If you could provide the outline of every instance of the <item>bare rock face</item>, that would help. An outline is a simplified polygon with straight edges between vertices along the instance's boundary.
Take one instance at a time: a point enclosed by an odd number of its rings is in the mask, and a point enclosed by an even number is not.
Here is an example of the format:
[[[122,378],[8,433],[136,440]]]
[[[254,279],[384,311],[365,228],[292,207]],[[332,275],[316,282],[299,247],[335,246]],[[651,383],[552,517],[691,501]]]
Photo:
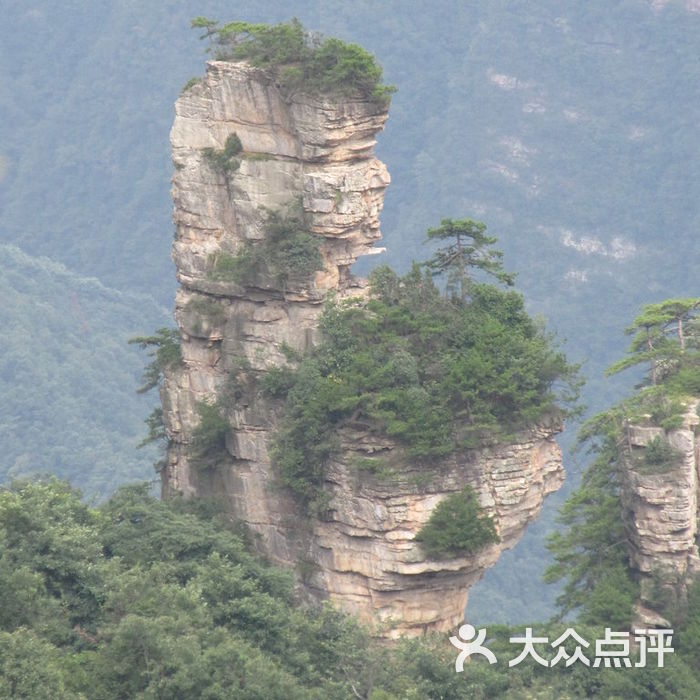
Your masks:
[[[685,415],[682,427],[668,432],[658,426],[628,425],[628,451],[623,463],[621,491],[626,532],[629,544],[631,566],[639,572],[641,583],[641,598],[637,613],[644,617],[646,603],[659,594],[654,588],[666,586],[674,589],[676,594],[683,595],[685,585],[694,573],[700,573],[700,558],[698,550],[698,532],[700,487],[699,482],[699,466],[700,444],[696,433],[700,420],[696,412],[697,401],[693,401]],[[668,442],[675,452],[668,464],[655,468],[645,465],[643,457],[646,446],[657,437]]]
[[[175,315],[182,339],[183,366],[167,371],[162,394],[165,424],[170,443],[162,478],[163,496],[222,496],[232,517],[244,521],[256,533],[258,547],[273,561],[297,568],[301,589],[314,597],[328,598],[376,626],[380,633],[392,637],[455,628],[464,617],[468,589],[497,559],[503,549],[514,545],[540,510],[544,497],[559,488],[564,478],[560,452],[553,438],[560,426],[538,426],[517,436],[515,443],[472,450],[435,464],[429,473],[410,463],[397,445],[374,434],[346,431],[339,435],[343,448],[326,473],[328,504],[322,520],[304,515],[295,499],[277,484],[269,452],[280,406],[257,391],[238,388],[226,441],[226,461],[215,469],[196,469],[192,463],[192,434],[198,422],[197,402],[210,402],[231,389],[230,380],[243,364],[256,376],[283,362],[289,348],[303,353],[316,343],[322,302],[330,291],[340,297],[364,295],[366,281],[353,278],[348,269],[359,255],[378,252],[379,214],[390,176],[373,154],[375,136],[387,119],[387,112],[366,99],[332,99],[302,94],[284,94],[267,74],[244,63],[211,61],[204,78],[179,97],[171,137],[175,169],[172,188],[176,234],[173,251],[179,283]],[[218,257],[235,254],[264,238],[267,213],[299,200],[313,233],[319,236],[324,269],[307,280],[258,280],[245,286],[213,274]],[[494,519],[502,541],[470,557],[440,561],[427,559],[414,538],[440,500],[470,484]],[[205,149],[221,150],[234,132],[243,144],[236,171],[222,173],[207,160]],[[379,453],[401,467],[384,476],[358,469],[358,459]]]

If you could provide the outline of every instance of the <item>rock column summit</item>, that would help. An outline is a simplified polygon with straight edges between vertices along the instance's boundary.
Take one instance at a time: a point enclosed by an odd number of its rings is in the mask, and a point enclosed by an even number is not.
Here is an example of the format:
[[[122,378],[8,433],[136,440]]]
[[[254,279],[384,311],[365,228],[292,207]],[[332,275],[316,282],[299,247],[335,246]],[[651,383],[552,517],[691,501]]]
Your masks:
[[[502,550],[513,546],[540,510],[544,498],[564,481],[560,452],[553,438],[560,426],[538,426],[517,436],[513,443],[464,452],[441,461],[428,475],[408,462],[389,479],[356,469],[358,457],[399,452],[396,445],[369,432],[342,430],[339,436],[342,448],[327,470],[325,487],[330,503],[323,520],[304,515],[293,497],[278,485],[270,456],[271,439],[282,407],[259,392],[243,392],[230,412],[225,462],[214,469],[196,469],[192,462],[192,436],[198,422],[197,404],[217,400],[243,362],[250,373],[258,376],[283,362],[290,349],[303,354],[319,337],[318,322],[326,296],[349,297],[366,294],[366,283],[349,272],[358,256],[378,252],[379,215],[389,178],[386,168],[374,155],[375,137],[387,120],[387,111],[366,99],[320,97],[304,93],[284,93],[268,74],[243,62],[209,61],[205,77],[184,91],[177,101],[171,136],[174,171],[172,183],[175,230],[173,253],[179,284],[174,315],[180,332],[183,364],[167,370],[162,392],[164,422],[170,445],[162,474],[163,497],[221,497],[231,517],[249,525],[259,550],[276,563],[296,568],[300,589],[315,598],[328,599],[369,623],[387,637],[456,629],[464,617],[468,590],[498,558]],[[300,204],[313,234],[319,236],[324,269],[307,281],[281,285],[269,280],[243,286],[212,273],[217,259],[263,241],[268,214],[294,203]],[[487,512],[494,517],[501,540],[472,556],[439,561],[427,559],[414,537],[437,504],[469,483]],[[213,167],[206,157],[206,149],[222,150],[232,133],[240,138],[239,168],[229,173]]]

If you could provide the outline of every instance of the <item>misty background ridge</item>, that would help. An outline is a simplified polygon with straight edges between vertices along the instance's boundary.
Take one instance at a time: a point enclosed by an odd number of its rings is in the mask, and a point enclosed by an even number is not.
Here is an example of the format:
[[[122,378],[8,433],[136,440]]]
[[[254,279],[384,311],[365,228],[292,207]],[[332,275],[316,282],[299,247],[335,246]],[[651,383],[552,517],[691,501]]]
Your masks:
[[[696,143],[700,96],[700,13],[686,0],[563,3],[552,0],[478,3],[450,2],[238,2],[160,2],[139,6],[126,0],[89,2],[35,2],[2,8],[0,105],[0,287],[2,291],[0,351],[0,479],[6,480],[39,471],[67,477],[90,498],[103,499],[121,483],[153,477],[154,452],[135,448],[146,432],[143,422],[158,398],[135,394],[145,358],[127,339],[170,324],[176,284],[170,259],[171,223],[169,133],[175,100],[189,77],[203,75],[206,45],[188,25],[194,16],[280,23],[296,15],[308,28],[360,44],[378,56],[387,82],[397,86],[388,121],[375,149],[392,176],[381,218],[385,254],[355,266],[364,275],[372,265],[387,263],[401,271],[429,254],[424,231],[446,217],[480,219],[499,240],[506,269],[516,272],[529,310],[559,334],[570,360],[585,363],[583,400],[593,412],[618,400],[634,382],[634,377],[602,378],[604,369],[623,354],[628,342],[623,331],[641,305],[673,296],[693,296],[700,242],[700,153]],[[555,589],[540,582],[547,558],[543,543],[562,498],[575,486],[586,458],[569,454],[575,425],[562,435],[568,479],[563,491],[548,500],[542,517],[470,594],[470,620],[518,623],[552,614]]]

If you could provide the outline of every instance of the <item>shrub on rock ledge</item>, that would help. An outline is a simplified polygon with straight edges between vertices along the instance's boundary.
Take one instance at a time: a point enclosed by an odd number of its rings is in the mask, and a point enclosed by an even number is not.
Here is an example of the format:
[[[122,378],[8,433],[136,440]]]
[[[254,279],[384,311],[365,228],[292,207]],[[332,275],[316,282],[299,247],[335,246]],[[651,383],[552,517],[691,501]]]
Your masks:
[[[428,557],[436,559],[451,558],[473,554],[487,545],[500,541],[493,519],[482,509],[472,488],[468,486],[461,491],[451,495],[437,505],[426,524],[418,533],[415,538],[421,545]]]

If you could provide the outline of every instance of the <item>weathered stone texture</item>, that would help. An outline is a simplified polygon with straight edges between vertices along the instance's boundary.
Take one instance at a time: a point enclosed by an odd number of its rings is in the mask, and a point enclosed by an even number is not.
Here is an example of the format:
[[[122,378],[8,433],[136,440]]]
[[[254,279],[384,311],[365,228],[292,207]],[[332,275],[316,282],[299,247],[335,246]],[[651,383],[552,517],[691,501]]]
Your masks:
[[[328,509],[323,520],[302,517],[295,501],[276,485],[268,448],[279,407],[257,393],[241,398],[233,411],[227,447],[231,462],[214,472],[198,472],[189,464],[190,441],[197,422],[196,403],[217,397],[232,370],[244,359],[255,374],[282,362],[284,345],[304,352],[316,342],[322,302],[329,290],[343,296],[364,295],[366,283],[349,275],[349,267],[359,255],[374,252],[384,191],[389,181],[385,166],[372,155],[376,136],[388,114],[365,100],[333,101],[301,94],[284,97],[266,74],[245,64],[211,61],[204,79],[179,97],[171,137],[175,169],[172,188],[176,234],[172,252],[179,281],[175,317],[181,332],[184,367],[168,372],[163,389],[164,420],[171,443],[162,476],[163,494],[224,497],[232,516],[246,522],[259,537],[258,545],[273,561],[298,567],[304,590],[317,597],[329,598],[368,621],[379,623],[387,636],[453,629],[464,616],[468,589],[497,559],[502,550],[517,543],[527,523],[537,516],[545,496],[560,487],[563,479],[561,456],[553,437],[559,426],[539,427],[519,435],[516,442],[468,452],[433,466],[428,474],[404,458],[396,445],[368,433],[342,432],[343,451],[327,472]],[[266,209],[276,209],[299,197],[313,229],[321,238],[325,270],[315,275],[313,282],[279,290],[272,282],[248,289],[211,275],[212,259],[222,252],[235,253],[245,242],[262,239]],[[486,510],[495,517],[502,542],[488,547],[474,556],[446,561],[428,561],[413,539],[441,499],[472,484]],[[211,168],[201,149],[220,149],[234,131],[243,144],[239,170],[229,176]],[[355,457],[382,454],[401,466],[392,477],[382,478],[354,468]]]
[[[657,426],[628,425],[628,449],[623,463],[621,491],[624,517],[632,567],[639,572],[641,583],[640,615],[643,611],[643,605],[653,594],[652,589],[660,584],[682,589],[689,576],[700,571],[700,559],[698,549],[698,506],[700,494],[698,456],[700,449],[696,433],[699,422],[695,401],[689,406],[681,428],[667,432]],[[657,436],[667,440],[677,451],[677,457],[670,466],[656,471],[643,464],[643,448]]]

